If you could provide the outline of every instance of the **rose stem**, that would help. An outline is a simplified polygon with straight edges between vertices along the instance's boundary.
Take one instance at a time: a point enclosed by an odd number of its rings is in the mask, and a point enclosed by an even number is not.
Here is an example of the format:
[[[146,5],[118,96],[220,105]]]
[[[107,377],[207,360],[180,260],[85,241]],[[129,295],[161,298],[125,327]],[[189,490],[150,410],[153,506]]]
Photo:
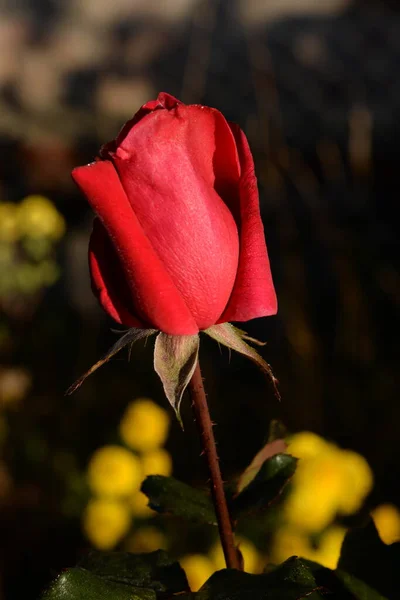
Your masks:
[[[214,435],[199,363],[198,361],[189,385],[196,420],[201,439],[202,445],[207,462],[210,478],[210,487],[218,523],[219,533],[227,567],[241,570],[237,551],[235,545],[234,537],[220,470]]]

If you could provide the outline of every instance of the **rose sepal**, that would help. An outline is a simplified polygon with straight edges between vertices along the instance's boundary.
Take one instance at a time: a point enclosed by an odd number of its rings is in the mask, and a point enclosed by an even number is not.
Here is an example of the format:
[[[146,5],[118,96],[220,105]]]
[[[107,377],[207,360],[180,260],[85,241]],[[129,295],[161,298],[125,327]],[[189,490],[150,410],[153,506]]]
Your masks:
[[[158,332],[154,329],[145,329],[131,328],[105,353],[101,359],[91,366],[89,370],[84,373],[75,383],[70,386],[66,392],[66,395],[70,395],[78,389],[86,379],[89,376],[109,360],[121,350],[128,345],[132,346],[132,344],[141,339],[146,338]]]
[[[234,326],[230,323],[221,323],[204,330],[205,333],[219,343],[224,345],[230,349],[240,353],[253,361],[272,382],[276,396],[280,400],[280,394],[278,388],[278,380],[274,375],[270,366],[259,354],[255,349],[246,342],[249,341],[260,346],[266,345],[265,343],[251,337],[244,331]]]

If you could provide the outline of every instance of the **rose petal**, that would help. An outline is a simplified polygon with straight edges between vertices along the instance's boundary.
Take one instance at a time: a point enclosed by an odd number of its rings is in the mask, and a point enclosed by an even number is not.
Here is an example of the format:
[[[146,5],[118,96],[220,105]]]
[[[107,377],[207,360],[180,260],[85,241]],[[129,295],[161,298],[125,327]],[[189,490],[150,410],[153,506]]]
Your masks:
[[[128,200],[114,167],[110,161],[100,161],[75,169],[72,174],[75,181],[86,196],[90,204],[101,220],[114,246],[123,269],[126,285],[129,290],[132,304],[126,309],[132,314],[155,328],[172,335],[190,335],[198,332],[198,328],[183,299],[172,281],[145,234]],[[105,259],[104,253],[95,250],[92,245],[92,252],[96,252],[97,264]],[[119,289],[112,292],[112,298],[119,294]],[[101,269],[104,278],[107,267]],[[122,296],[126,293],[122,291]]]
[[[242,171],[240,183],[240,249],[239,264],[235,284],[228,304],[223,314],[219,320],[220,323],[232,321],[246,321],[254,318],[276,314],[277,310],[277,300],[272,278],[265,240],[264,230],[260,215],[258,191],[252,155],[245,135],[237,125],[229,124],[236,141]]]
[[[93,224],[93,229],[89,244],[89,264],[93,291],[99,300],[102,307],[115,321],[130,327],[144,328],[146,325],[139,320],[136,316],[130,313],[128,307],[132,306],[132,302],[122,266],[115,249],[103,225],[97,217]]]
[[[126,122],[120,131],[116,139],[103,145],[100,150],[100,157],[105,159],[112,158],[118,146],[121,144],[132,128],[135,125],[145,117],[156,110],[165,109],[171,109],[182,103],[173,96],[165,92],[161,92],[156,100],[147,101],[136,113],[133,118]]]
[[[240,172],[234,140],[224,117],[217,111],[206,107],[178,105],[170,110],[157,110],[137,123],[123,140],[112,157],[124,188],[140,223],[169,275],[179,290],[200,329],[204,329],[216,323],[224,310],[231,294],[236,275],[238,261],[239,241],[236,223],[226,203],[219,194],[236,193]],[[229,157],[224,167],[223,156]]]

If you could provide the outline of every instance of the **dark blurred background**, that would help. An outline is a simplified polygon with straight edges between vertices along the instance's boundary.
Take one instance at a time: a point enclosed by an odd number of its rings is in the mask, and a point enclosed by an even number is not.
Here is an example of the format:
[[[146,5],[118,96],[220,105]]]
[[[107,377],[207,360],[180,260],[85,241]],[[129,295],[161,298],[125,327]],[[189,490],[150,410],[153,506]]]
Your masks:
[[[256,161],[265,231],[280,308],[276,317],[254,321],[245,326],[251,335],[269,343],[262,351],[280,381],[281,403],[255,367],[237,355],[231,357],[204,338],[202,360],[224,473],[231,476],[245,466],[264,441],[270,419],[281,418],[290,431],[309,429],[363,454],[373,468],[376,483],[371,502],[390,501],[400,505],[398,479],[400,406],[398,350],[400,289],[398,234],[400,111],[400,8],[396,0],[168,0],[0,0],[0,364],[0,598],[34,597],[58,570],[71,564],[86,545],[78,519],[63,511],[65,463],[84,471],[89,455],[112,436],[127,403],[137,396],[148,396],[166,406],[160,383],[151,368],[151,346],[136,345],[129,363],[123,354],[92,376],[73,397],[64,397],[65,389],[117,339],[112,327],[91,295],[87,263],[87,245],[93,216],[69,177],[72,167],[92,161],[102,143],[111,139],[141,104],[165,90],[186,102],[213,105],[246,130]],[[185,434],[174,424],[169,443],[176,477],[194,483],[207,480],[188,403],[183,410]],[[13,206],[32,196],[51,221],[46,240],[21,244],[12,222]],[[44,206],[47,199],[66,220],[65,235],[59,218]]]

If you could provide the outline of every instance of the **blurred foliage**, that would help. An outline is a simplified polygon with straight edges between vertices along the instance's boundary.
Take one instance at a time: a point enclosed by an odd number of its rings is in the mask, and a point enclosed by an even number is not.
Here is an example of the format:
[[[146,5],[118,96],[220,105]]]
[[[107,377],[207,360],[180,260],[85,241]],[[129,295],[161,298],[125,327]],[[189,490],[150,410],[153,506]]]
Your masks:
[[[65,233],[65,220],[49,199],[38,195],[33,195],[25,198],[20,203],[3,202],[0,198],[0,317],[3,323],[3,328],[7,328],[6,318],[22,318],[24,314],[30,317],[33,309],[37,306],[44,291],[55,283],[60,275],[56,253],[58,244]]]
[[[168,485],[162,487],[162,500],[155,508],[169,517],[179,517],[179,527],[162,529],[162,522],[143,526],[124,544],[131,553],[91,553],[76,567],[68,570],[57,579],[42,596],[43,600],[74,600],[80,598],[89,600],[99,597],[153,599],[169,597],[190,598],[201,600],[265,599],[299,600],[304,597],[321,598],[328,596],[334,600],[389,600],[397,588],[397,574],[400,544],[385,545],[380,539],[371,518],[366,526],[345,528],[333,523],[323,529],[317,541],[313,526],[314,546],[307,537],[310,518],[305,519],[303,532],[298,531],[297,541],[285,522],[285,508],[292,496],[298,494],[302,484],[308,485],[301,473],[320,452],[324,454],[332,452],[331,444],[305,432],[292,437],[288,447],[301,449],[296,473],[287,473],[287,485],[279,490],[271,477],[264,487],[265,497],[275,496],[274,510],[270,501],[264,507],[270,519],[257,521],[259,547],[242,534],[236,536],[237,546],[242,558],[244,572],[226,569],[221,545],[207,529],[208,520],[204,513],[204,502],[193,503],[193,498],[207,497],[204,493],[159,475],[148,477],[142,488],[152,504],[154,495],[158,495],[163,479]],[[127,506],[110,499],[94,499],[88,504],[85,526],[90,522],[89,514],[95,506],[92,541],[99,547],[114,545],[125,529],[129,518]],[[186,553],[181,557],[180,565],[155,548],[161,546],[167,549],[171,556],[176,555],[179,541],[188,525],[189,537],[194,533],[192,521],[203,522],[202,531],[206,538],[214,540],[205,553]],[[274,465],[279,454],[274,455],[271,447],[271,455],[262,462],[257,456],[259,473],[275,471],[270,465]],[[321,479],[320,484],[322,491],[316,499],[318,504],[324,494],[329,503],[333,490]],[[339,469],[342,461],[347,459],[346,452],[335,447],[335,460]],[[342,494],[335,494],[336,500],[345,497],[351,482],[343,478]],[[240,489],[239,496],[252,487],[257,475]],[[355,511],[365,496],[356,491],[357,500],[352,505]],[[366,472],[361,456],[356,465],[361,466],[360,473]],[[250,495],[257,510],[261,499]],[[185,511],[179,507],[191,506],[191,510]],[[307,511],[312,513],[314,507],[310,504]],[[301,481],[295,481],[299,472]],[[161,560],[163,569],[157,568]],[[285,551],[290,556],[285,561]],[[262,539],[263,551],[259,548]],[[117,482],[117,493],[121,489]]]

